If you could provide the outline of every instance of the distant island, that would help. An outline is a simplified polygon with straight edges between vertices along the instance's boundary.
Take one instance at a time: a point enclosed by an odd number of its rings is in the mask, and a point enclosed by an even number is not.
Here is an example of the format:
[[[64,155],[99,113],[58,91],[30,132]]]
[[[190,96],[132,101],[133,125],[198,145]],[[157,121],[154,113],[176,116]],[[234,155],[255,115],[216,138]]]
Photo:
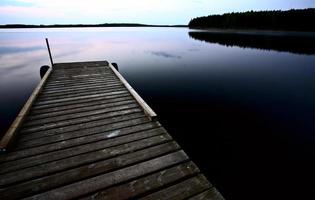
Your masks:
[[[310,8],[308,9],[296,9],[285,11],[253,11],[238,13],[228,13],[221,15],[211,15],[203,17],[194,18],[188,23],[189,28],[200,29],[218,28],[221,29],[246,29],[269,30],[299,31],[315,31],[315,8]]]
[[[10,24],[0,25],[0,28],[74,28],[79,27],[77,28],[84,27],[187,27],[187,25],[152,25],[133,23],[106,23],[102,24],[63,24],[43,25],[38,25],[18,24]]]

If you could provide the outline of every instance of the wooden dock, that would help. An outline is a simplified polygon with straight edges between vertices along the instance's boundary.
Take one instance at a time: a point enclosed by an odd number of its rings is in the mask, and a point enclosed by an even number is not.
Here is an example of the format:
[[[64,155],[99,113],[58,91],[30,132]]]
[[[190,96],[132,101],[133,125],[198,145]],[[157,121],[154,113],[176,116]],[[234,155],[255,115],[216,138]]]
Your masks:
[[[156,115],[152,110],[131,87],[114,67],[105,60],[95,62],[65,63],[55,64],[46,74],[25,105],[8,131],[2,139],[0,145],[3,152],[0,158],[0,199],[51,199],[55,200],[66,199],[190,199],[205,199],[220,200],[224,199],[200,172],[198,168],[190,159],[156,119]]]

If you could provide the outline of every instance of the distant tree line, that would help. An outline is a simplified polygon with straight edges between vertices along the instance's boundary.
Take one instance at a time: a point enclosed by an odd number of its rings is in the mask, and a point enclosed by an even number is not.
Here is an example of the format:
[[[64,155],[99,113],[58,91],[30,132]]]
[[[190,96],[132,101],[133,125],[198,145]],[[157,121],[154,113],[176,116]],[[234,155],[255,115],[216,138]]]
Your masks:
[[[107,23],[103,24],[63,24],[43,25],[38,25],[18,24],[12,24],[0,25],[0,28],[60,28],[79,27],[77,28],[84,27],[187,27],[187,25],[152,25],[133,23]]]
[[[205,17],[201,17],[195,18],[190,21],[188,26],[191,28],[211,28],[234,29],[260,29],[277,30],[300,31],[315,31],[315,10],[313,7],[308,9],[304,9],[284,11],[252,11],[240,13],[229,13],[221,15],[210,15]]]

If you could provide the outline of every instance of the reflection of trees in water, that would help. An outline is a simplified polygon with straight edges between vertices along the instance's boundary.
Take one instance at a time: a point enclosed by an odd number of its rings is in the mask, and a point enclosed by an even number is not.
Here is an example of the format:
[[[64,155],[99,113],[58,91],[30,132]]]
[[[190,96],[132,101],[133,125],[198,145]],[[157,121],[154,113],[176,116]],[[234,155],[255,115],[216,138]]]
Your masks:
[[[306,35],[304,36],[300,35],[296,35],[290,34],[291,35],[269,34],[260,34],[252,33],[254,34],[244,33],[220,32],[207,32],[205,31],[201,32],[197,32],[191,31],[193,32],[189,32],[189,36],[194,39],[203,41],[211,43],[215,43],[227,46],[236,46],[246,48],[253,48],[267,50],[272,50],[302,54],[315,55],[315,36]]]

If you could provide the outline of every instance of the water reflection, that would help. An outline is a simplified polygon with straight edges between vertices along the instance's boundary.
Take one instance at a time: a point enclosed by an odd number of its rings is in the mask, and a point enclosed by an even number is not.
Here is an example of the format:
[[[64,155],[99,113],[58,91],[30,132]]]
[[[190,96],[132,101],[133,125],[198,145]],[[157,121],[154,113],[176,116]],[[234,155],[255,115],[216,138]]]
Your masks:
[[[171,58],[180,59],[183,57],[176,55],[161,51],[151,51],[151,54],[156,56],[160,56],[166,58]]]
[[[215,43],[227,46],[236,46],[246,48],[253,48],[265,50],[272,50],[302,54],[315,55],[315,33],[296,34],[292,33],[291,34],[285,33],[280,33],[274,32],[268,33],[262,32],[229,32],[207,31],[192,31],[188,33],[190,37],[195,39],[211,43]]]
[[[0,57],[1,57],[8,54],[13,54],[17,53],[35,51],[43,49],[43,47],[39,46],[33,46],[31,47],[0,47]]]

